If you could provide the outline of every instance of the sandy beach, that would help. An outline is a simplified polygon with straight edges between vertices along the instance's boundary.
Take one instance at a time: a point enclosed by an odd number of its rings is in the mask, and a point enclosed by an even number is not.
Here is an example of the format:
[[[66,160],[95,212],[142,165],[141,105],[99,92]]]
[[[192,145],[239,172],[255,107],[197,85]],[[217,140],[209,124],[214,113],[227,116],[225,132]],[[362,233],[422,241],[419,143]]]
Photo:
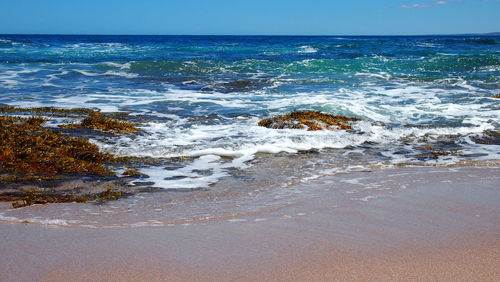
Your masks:
[[[56,227],[36,224],[0,223],[0,235],[3,239],[0,244],[2,281],[39,280],[45,281],[90,280],[154,281],[275,280],[330,281],[361,280],[396,281],[406,280],[477,281],[498,281],[500,277],[500,208],[498,201],[500,197],[500,167],[430,168],[399,168],[328,176],[306,183],[296,184],[298,190],[308,189],[314,195],[284,207],[246,215],[157,227],[113,228]],[[375,184],[385,183],[388,188],[395,185],[403,187],[377,198],[356,200],[347,192],[364,183]]]
[[[500,281],[500,28],[498,0],[468,1],[451,0],[387,1],[283,1],[60,1],[59,5],[47,5],[46,1],[1,1],[0,10],[0,282],[25,281]]]

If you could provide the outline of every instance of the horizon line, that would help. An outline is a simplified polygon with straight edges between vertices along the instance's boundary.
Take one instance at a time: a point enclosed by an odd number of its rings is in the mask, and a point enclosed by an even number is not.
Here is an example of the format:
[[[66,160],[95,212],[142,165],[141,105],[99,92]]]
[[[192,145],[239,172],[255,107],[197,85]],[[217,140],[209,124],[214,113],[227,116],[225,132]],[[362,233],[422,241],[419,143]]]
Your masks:
[[[72,36],[193,36],[197,37],[208,36],[218,36],[222,37],[224,36],[228,37],[233,36],[246,37],[333,37],[337,36],[354,37],[366,37],[373,36],[371,37],[394,36],[394,37],[401,36],[474,36],[500,36],[500,32],[488,32],[484,33],[458,33],[414,34],[357,34],[359,35],[351,34],[333,34],[329,35],[325,34],[267,34],[269,35],[261,34],[124,34],[89,33],[0,33],[0,36],[7,35],[37,35],[44,36],[49,35]]]

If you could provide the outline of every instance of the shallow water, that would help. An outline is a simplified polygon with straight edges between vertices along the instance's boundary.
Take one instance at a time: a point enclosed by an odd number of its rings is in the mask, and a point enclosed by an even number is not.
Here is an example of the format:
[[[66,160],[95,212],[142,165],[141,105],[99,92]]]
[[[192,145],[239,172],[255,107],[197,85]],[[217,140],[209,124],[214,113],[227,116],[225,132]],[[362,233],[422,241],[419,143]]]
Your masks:
[[[468,37],[446,36],[412,37],[249,37],[159,36],[64,36],[0,35],[0,103],[21,107],[50,106],[67,108],[80,107],[98,109],[104,112],[127,112],[143,131],[139,134],[121,136],[97,135],[90,138],[104,150],[123,156],[145,156],[155,158],[186,157],[182,161],[166,160],[159,166],[138,167],[150,178],[137,180],[166,190],[154,196],[170,198],[198,197],[206,191],[213,193],[248,193],[252,188],[272,192],[277,187],[341,172],[405,165],[448,165],[460,162],[486,162],[500,160],[500,99],[492,97],[500,94],[500,37]],[[296,110],[317,110],[337,115],[355,116],[364,119],[353,124],[353,131],[326,131],[274,130],[257,126],[258,120]],[[53,118],[47,126],[55,126],[62,121]],[[440,150],[448,153],[439,157],[431,154]],[[189,193],[190,189],[200,190],[196,195]]]
[[[146,193],[141,193],[104,204],[82,203],[71,203],[36,205],[11,210],[9,203],[0,203],[0,222],[32,224],[65,227],[79,227],[93,229],[188,226],[218,222],[253,222],[257,223],[270,221],[294,219],[317,213],[340,215],[347,210],[355,211],[373,203],[383,210],[386,204],[403,193],[419,194],[422,187],[430,191],[425,200],[417,205],[423,205],[433,203],[439,206],[440,201],[447,202],[446,207],[452,209],[459,209],[465,207],[453,207],[453,200],[445,198],[439,199],[443,191],[453,194],[456,186],[465,187],[472,193],[476,189],[485,189],[489,191],[488,197],[483,198],[477,203],[475,197],[469,197],[466,206],[479,207],[494,206],[500,186],[494,184],[500,181],[499,167],[423,167],[417,168],[411,167],[368,170],[360,168],[342,171],[335,174],[313,179],[286,177],[286,172],[279,174],[280,168],[293,169],[297,162],[291,163],[281,158],[278,162],[272,161],[263,166],[255,165],[239,177],[225,178],[206,189],[199,189],[194,191],[177,189]],[[484,217],[495,217],[496,213],[480,215]],[[270,179],[269,174],[276,175]],[[457,194],[462,190],[456,188]]]

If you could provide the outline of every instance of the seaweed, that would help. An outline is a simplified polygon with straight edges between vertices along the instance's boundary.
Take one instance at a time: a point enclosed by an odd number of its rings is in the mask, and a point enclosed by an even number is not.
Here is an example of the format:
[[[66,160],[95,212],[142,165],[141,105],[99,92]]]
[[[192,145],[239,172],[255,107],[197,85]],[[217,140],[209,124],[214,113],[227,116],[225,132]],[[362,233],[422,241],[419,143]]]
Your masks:
[[[437,149],[433,146],[428,144],[425,145],[421,147],[420,148],[420,149],[430,151]]]
[[[145,174],[137,171],[138,170],[133,169],[129,169],[125,171],[122,174],[122,175],[134,177],[141,177],[146,176]]]
[[[30,192],[26,195],[20,196],[0,197],[0,201],[2,200],[13,201],[12,208],[17,208],[24,207],[36,204],[61,203],[77,202],[80,203],[95,201],[96,204],[101,204],[111,200],[116,200],[129,195],[129,194],[118,191],[108,188],[107,190],[97,193],[93,193],[81,195],[71,194],[43,193],[45,192]]]
[[[352,130],[352,122],[361,120],[359,118],[328,114],[317,111],[293,111],[293,112],[286,114],[259,121],[258,125],[268,128],[277,129],[307,129],[308,131],[312,131],[328,129],[330,130],[335,129],[348,130]]]
[[[65,135],[58,131],[42,127],[45,119],[41,117],[19,118],[14,118],[7,116],[0,116],[0,172],[12,174],[8,176],[2,175],[0,182],[16,180],[49,179],[69,174],[89,174],[99,176],[108,176],[114,174],[104,164],[109,160],[114,156],[107,153],[101,153],[96,145],[92,144],[88,140]]]
[[[500,145],[500,131],[496,130],[485,130],[482,135],[478,136],[471,136],[471,140],[478,144],[495,145]]]
[[[134,156],[116,156],[108,161],[113,164],[123,165],[127,167],[155,166],[164,165],[166,162],[171,163],[176,163],[194,159],[197,157],[187,156],[163,157],[150,157],[140,156],[142,157]]]
[[[456,155],[458,155],[462,153],[456,149],[452,149],[450,150],[431,151],[424,153],[416,154],[415,156],[419,158],[430,159],[437,159],[441,156]],[[423,147],[421,148],[426,148],[424,147],[428,146],[428,149],[434,150],[434,147],[429,145],[427,145]]]
[[[104,114],[95,110],[84,108],[77,108],[67,109],[51,107],[43,107],[23,108],[8,106],[2,106],[0,109],[0,113],[19,114],[27,114],[51,117],[60,117],[83,118],[79,123],[73,123],[60,125],[61,128],[68,128],[72,129],[79,128],[84,128],[98,130],[117,134],[134,133],[140,131],[135,125],[129,122],[126,122],[127,118],[127,113]],[[14,120],[20,117],[10,116]]]
[[[2,113],[13,113],[11,114],[20,113],[26,113],[42,115],[59,117],[78,116],[87,116],[102,115],[102,113],[91,109],[83,108],[77,108],[67,109],[51,107],[40,107],[24,108],[8,106],[1,106],[0,111]]]
[[[36,187],[58,186],[83,176],[91,177],[91,181],[117,179],[113,170],[117,166],[133,166],[146,164],[147,160],[139,158],[127,157],[117,157],[112,154],[99,151],[98,146],[89,142],[87,138],[78,135],[72,130],[81,127],[116,134],[134,133],[140,131],[132,123],[126,122],[126,114],[122,113],[114,114],[103,114],[94,110],[81,108],[73,109],[62,109],[50,107],[28,108],[20,108],[8,106],[0,106],[0,186],[13,188],[3,190],[0,194],[0,201],[14,201],[12,205],[14,208],[37,204],[72,202],[84,202],[93,201],[100,203],[118,199],[129,194],[110,189],[96,193],[91,191],[86,194],[79,194],[79,189],[74,189],[70,192],[49,189],[48,193],[46,189],[28,192],[24,191],[25,184],[32,185]],[[79,123],[67,124],[59,127],[70,129],[69,131],[53,128],[44,127],[48,117],[59,117],[82,118]],[[145,175],[130,168],[126,174],[133,177],[141,177]]]
[[[81,122],[68,124],[60,125],[60,127],[65,128],[72,128],[70,129],[79,128],[84,128],[97,130],[105,132],[114,133],[116,134],[133,133],[140,131],[135,125],[129,122],[115,120],[101,115],[93,115],[83,119]]]

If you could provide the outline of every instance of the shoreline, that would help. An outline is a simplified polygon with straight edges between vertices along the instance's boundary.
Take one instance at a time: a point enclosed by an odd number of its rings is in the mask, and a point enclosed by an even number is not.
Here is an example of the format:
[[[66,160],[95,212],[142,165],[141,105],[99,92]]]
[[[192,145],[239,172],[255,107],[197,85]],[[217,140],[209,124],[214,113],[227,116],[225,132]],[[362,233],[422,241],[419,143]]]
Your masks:
[[[58,193],[62,196],[69,195],[80,196],[117,191],[122,197],[84,201],[82,206],[79,201],[71,201],[41,204],[36,202],[34,207],[24,209],[12,208],[20,200],[4,198],[0,203],[0,222],[45,225],[57,227],[116,228],[169,226],[221,220],[239,221],[238,217],[242,217],[270,213],[318,196],[326,190],[321,187],[333,184],[338,191],[329,191],[339,204],[347,203],[352,200],[366,202],[374,199],[390,197],[415,181],[429,182],[425,175],[428,170],[431,174],[444,173],[443,180],[460,170],[491,170],[500,169],[499,160],[490,161],[462,161],[453,164],[429,166],[397,165],[386,167],[375,166],[355,168],[330,174],[318,174],[317,176],[290,180],[278,177],[272,185],[260,179],[242,185],[235,177],[230,177],[209,189],[191,190],[187,189],[163,189],[145,186],[134,186],[127,183],[125,179],[105,181],[95,181],[73,180],[61,182],[59,186],[50,187],[49,189],[30,185],[20,186],[20,191],[28,196],[32,193]],[[175,210],[177,215],[158,218],[158,213],[151,213],[152,208],[157,212]],[[266,175],[269,166],[260,167],[252,171],[252,175]],[[133,211],[145,221],[132,222],[133,216],[123,220],[125,213],[129,215]],[[106,218],[105,214],[112,209],[114,218]],[[374,175],[374,184],[366,180],[368,175]],[[408,181],[404,175],[413,175],[416,179]],[[269,187],[259,187],[259,184],[269,185]],[[112,223],[119,218],[120,224]],[[58,217],[61,212],[67,217]],[[82,210],[88,211],[86,215],[81,213]],[[3,189],[8,193],[13,189]],[[449,179],[441,182],[451,182]],[[318,183],[322,183],[317,190]],[[386,186],[380,190],[379,186]],[[395,174],[394,171],[403,171]],[[77,212],[67,213],[73,210]]]
[[[11,224],[0,221],[0,236],[7,239],[0,242],[0,249],[5,258],[0,263],[0,271],[5,281],[22,280],[136,280],[265,280],[468,280],[494,281],[500,277],[500,207],[497,202],[500,197],[500,167],[460,167],[454,169],[432,168],[396,168],[391,170],[352,173],[350,178],[343,176],[331,176],[306,183],[299,183],[297,189],[309,189],[312,195],[280,209],[245,216],[157,227],[91,229],[80,227],[62,228],[32,224]],[[404,179],[404,188],[393,190],[381,197],[365,200],[345,200],[353,197],[347,191],[362,184],[386,183],[387,187],[391,187],[391,179],[396,182]],[[364,176],[352,182],[352,176]]]

